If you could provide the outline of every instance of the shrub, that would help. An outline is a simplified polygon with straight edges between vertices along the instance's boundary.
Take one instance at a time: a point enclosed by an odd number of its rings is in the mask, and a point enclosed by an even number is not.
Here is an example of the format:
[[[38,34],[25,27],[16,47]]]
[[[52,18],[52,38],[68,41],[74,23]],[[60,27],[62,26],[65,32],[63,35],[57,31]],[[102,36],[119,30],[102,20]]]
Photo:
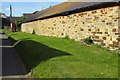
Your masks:
[[[32,33],[32,34],[36,34],[34,29]]]
[[[70,39],[68,35],[67,34],[64,38],[66,39]]]
[[[88,44],[87,45],[93,44],[93,40],[89,37],[87,38],[85,38],[80,41],[84,44]]]
[[[27,18],[24,17],[19,18],[15,23],[17,32],[18,31],[20,31],[22,22]]]

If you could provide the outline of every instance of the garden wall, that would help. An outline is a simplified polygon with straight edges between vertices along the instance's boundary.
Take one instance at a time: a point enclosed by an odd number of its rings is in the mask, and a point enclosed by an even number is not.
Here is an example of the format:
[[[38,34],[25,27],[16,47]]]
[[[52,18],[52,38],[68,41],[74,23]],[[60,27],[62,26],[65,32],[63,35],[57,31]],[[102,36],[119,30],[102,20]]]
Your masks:
[[[120,26],[118,25],[118,21],[120,17],[118,17],[119,6],[113,6],[115,7],[111,7],[100,9],[89,11],[77,13],[65,16],[60,16],[46,19],[42,20],[39,20],[31,22],[27,22],[22,24],[22,29],[21,27],[22,32],[32,33],[34,29],[36,33],[36,34],[41,35],[50,36],[54,36],[61,37],[70,36],[68,37],[77,41],[79,41],[84,38],[91,37],[94,41],[94,42],[98,44],[106,47],[112,49],[120,49]]]

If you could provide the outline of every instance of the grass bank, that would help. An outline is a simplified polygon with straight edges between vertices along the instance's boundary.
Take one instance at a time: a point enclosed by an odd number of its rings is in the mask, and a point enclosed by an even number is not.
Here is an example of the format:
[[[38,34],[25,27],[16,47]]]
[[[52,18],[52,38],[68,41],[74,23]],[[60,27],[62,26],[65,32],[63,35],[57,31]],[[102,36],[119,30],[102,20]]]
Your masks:
[[[7,30],[5,30],[6,35],[10,36],[13,40],[14,38],[14,45],[19,53],[23,61],[27,67],[28,69],[33,71],[32,76],[35,78],[117,78],[118,76],[118,55],[105,49],[100,48],[95,45],[89,46],[84,45],[69,39],[63,38],[51,37],[45,36],[41,36],[27,33],[19,32],[12,33],[11,31]]]

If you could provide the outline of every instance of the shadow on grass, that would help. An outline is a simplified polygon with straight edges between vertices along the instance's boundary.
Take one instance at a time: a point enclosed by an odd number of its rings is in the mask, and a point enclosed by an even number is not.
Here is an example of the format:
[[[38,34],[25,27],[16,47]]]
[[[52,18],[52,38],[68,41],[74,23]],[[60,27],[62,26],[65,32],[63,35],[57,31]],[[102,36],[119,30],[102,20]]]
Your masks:
[[[16,42],[18,41],[12,38],[13,37],[8,37],[8,38],[10,41],[12,45]]]
[[[9,37],[9,38],[12,42],[13,45],[15,42],[19,42],[15,45],[15,47],[21,58],[26,66],[28,70],[29,71],[38,65],[42,62],[43,62],[51,58],[62,56],[68,55],[72,55],[69,53],[68,53],[55,49],[45,45],[32,40],[23,39],[19,41],[14,40],[13,38]]]

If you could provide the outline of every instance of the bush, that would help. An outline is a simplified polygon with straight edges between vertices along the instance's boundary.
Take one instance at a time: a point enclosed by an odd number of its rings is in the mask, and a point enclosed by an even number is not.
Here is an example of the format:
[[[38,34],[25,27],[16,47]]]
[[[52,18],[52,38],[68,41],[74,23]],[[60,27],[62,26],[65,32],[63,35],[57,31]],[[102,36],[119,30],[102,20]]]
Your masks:
[[[20,31],[22,22],[27,18],[24,17],[19,18],[15,23],[17,32],[18,31]]]
[[[66,39],[70,39],[68,35],[67,34],[64,38]]]
[[[32,33],[32,34],[36,34],[34,29]]]
[[[89,37],[87,38],[85,38],[80,41],[84,44],[88,44],[87,45],[93,44],[93,40]]]

